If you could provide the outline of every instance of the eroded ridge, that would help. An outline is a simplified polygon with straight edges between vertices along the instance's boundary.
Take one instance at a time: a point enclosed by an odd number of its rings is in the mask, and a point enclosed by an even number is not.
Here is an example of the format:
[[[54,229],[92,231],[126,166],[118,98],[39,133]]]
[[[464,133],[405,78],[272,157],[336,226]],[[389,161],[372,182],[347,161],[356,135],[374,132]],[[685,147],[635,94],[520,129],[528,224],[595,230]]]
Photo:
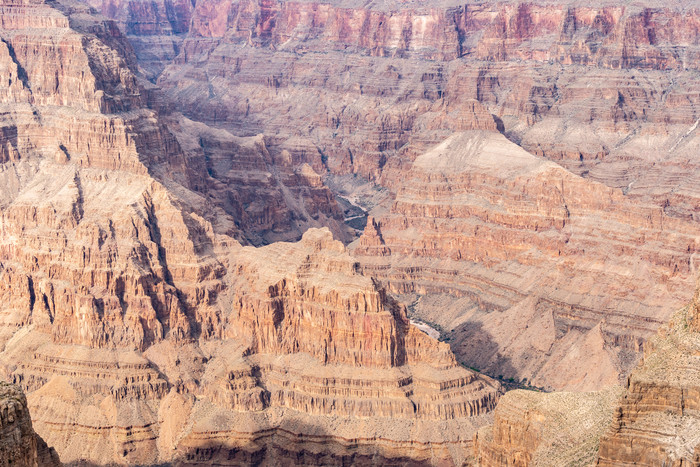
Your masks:
[[[35,467],[58,467],[62,465],[55,450],[47,445],[42,438],[34,432],[25,395],[17,386],[9,384],[3,381],[0,385],[0,464],[4,466]]]
[[[9,72],[0,89],[2,159],[0,203],[0,372],[26,390],[37,430],[55,446],[65,462],[109,463],[212,462],[221,457],[268,462],[308,455],[335,464],[356,456],[375,462],[390,458],[408,462],[461,463],[470,450],[473,432],[483,423],[501,392],[498,384],[458,365],[448,346],[431,339],[409,324],[404,306],[391,299],[380,284],[360,274],[354,261],[329,229],[309,229],[299,243],[280,243],[257,249],[240,243],[266,240],[257,233],[273,230],[270,239],[293,238],[312,225],[331,223],[338,208],[314,167],[289,150],[268,151],[265,137],[240,138],[169,113],[157,90],[137,76],[133,53],[113,22],[97,18],[85,7],[73,2],[6,1],[0,7],[3,67]],[[291,217],[299,220],[290,230],[274,230]],[[277,200],[268,211],[260,208],[270,199]]]
[[[382,279],[393,293],[418,295],[415,312],[451,332],[452,346],[459,357],[487,371],[549,387],[594,390],[630,371],[645,342],[670,314],[670,304],[681,305],[694,278],[697,231],[694,224],[666,216],[660,207],[633,203],[619,191],[575,176],[555,164],[528,153],[498,133],[482,131],[457,133],[419,157],[401,181],[391,205],[376,208],[361,238],[352,248],[365,274]],[[575,357],[582,349],[597,358],[592,367]]]

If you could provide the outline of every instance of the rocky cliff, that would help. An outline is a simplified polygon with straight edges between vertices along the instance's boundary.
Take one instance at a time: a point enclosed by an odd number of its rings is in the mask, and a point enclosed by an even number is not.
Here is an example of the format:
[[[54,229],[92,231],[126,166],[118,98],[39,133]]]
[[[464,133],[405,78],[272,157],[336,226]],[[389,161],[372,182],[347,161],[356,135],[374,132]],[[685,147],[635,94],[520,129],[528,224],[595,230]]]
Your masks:
[[[513,391],[501,398],[495,412],[494,424],[480,429],[475,439],[475,459],[477,465],[588,465],[611,466],[643,465],[647,466],[668,465],[678,466],[697,465],[700,459],[700,421],[697,403],[700,335],[698,331],[698,292],[691,303],[674,314],[655,336],[647,341],[643,359],[629,377],[624,388],[617,388],[591,393],[541,393]]]
[[[164,96],[138,74],[136,57],[117,27],[78,2],[0,1],[0,64],[6,72],[0,90],[2,156],[0,174],[0,374],[26,391],[36,430],[55,447],[65,462],[102,464],[209,463],[285,463],[289,460],[340,465],[347,462],[461,464],[471,450],[473,433],[486,422],[500,394],[500,385],[459,365],[447,345],[430,338],[409,323],[405,307],[390,297],[379,282],[360,274],[354,261],[329,229],[308,229],[326,223],[343,239],[342,217],[338,206],[317,172],[324,162],[307,156],[305,143],[269,146],[267,136],[239,137],[173,112]],[[299,237],[306,230],[299,243],[276,243],[260,248],[245,245]]]
[[[501,398],[494,414],[494,425],[481,428],[475,438],[474,465],[485,467],[508,466],[578,466],[593,465],[601,437],[609,425],[617,402],[622,391],[620,387],[612,387],[599,392],[577,393],[560,392],[554,393],[543,393],[521,390],[511,391]]]
[[[666,216],[661,208],[632,202],[619,191],[579,177],[516,146],[499,133],[482,131],[458,133],[418,158],[396,186],[396,194],[390,205],[379,207],[353,250],[366,274],[384,280],[391,292],[412,296],[415,312],[446,330],[454,351],[466,362],[492,374],[561,389],[594,390],[611,383],[631,369],[645,342],[670,315],[669,305],[680,306],[686,298],[684,287],[693,282],[697,232],[694,224]],[[580,360],[582,353],[593,358]]]
[[[58,456],[53,448],[48,447],[41,437],[34,432],[25,396],[18,387],[4,382],[0,382],[0,464],[4,467],[44,467],[61,466]]]
[[[700,340],[696,324],[698,316],[697,299],[692,304],[674,315],[672,319],[650,343],[645,354],[643,364],[631,374],[628,380],[625,394],[615,412],[615,419],[602,439],[596,465],[605,466],[628,465],[633,462],[639,465],[697,465],[700,460],[700,421],[698,409],[698,351]]]
[[[663,206],[672,215],[693,217],[698,169],[690,157],[697,147],[698,91],[695,78],[700,54],[695,36],[699,19],[693,4],[676,5],[650,0],[643,5],[498,2],[462,5],[457,2],[433,2],[429,5],[377,1],[370,6],[335,2],[263,2],[243,1],[195,2],[180,52],[158,77],[158,82],[173,94],[177,107],[193,119],[214,120],[240,134],[273,133],[283,140],[302,137],[325,154],[332,172],[353,172],[374,178],[385,172],[390,183],[392,168],[418,155],[425,146],[443,140],[446,131],[466,129],[459,116],[471,98],[482,102],[511,140],[580,174]],[[132,25],[151,20],[132,16]]]
[[[464,5],[457,2],[372,2],[216,1],[182,5],[171,2],[94,2],[90,3],[116,19],[132,40],[141,64],[150,68],[162,40],[177,38],[178,52],[162,56],[156,80],[170,106],[193,121],[242,137],[265,133],[265,147],[272,160],[308,165],[319,176],[351,175],[379,183],[396,199],[377,208],[356,251],[367,274],[379,276],[393,292],[412,294],[416,313],[452,332],[451,341],[462,361],[500,375],[550,387],[592,389],[630,371],[643,345],[675,308],[687,301],[694,271],[698,169],[694,156],[698,143],[698,16],[693,4],[650,1],[637,5],[497,1]],[[455,138],[454,132],[498,131],[514,144],[502,151],[520,154],[520,148],[567,169],[561,172],[545,164],[519,174],[486,173],[477,164],[475,177],[453,175],[456,164],[434,174],[415,162]],[[211,174],[225,184],[247,178],[244,171],[231,173],[221,157],[231,142],[211,140],[211,132],[197,139]],[[256,207],[257,188],[252,196],[240,189],[239,202],[260,225],[255,244],[281,238],[267,233],[290,220]],[[311,189],[310,207],[297,218],[340,220],[323,198],[328,194]],[[602,358],[603,365],[570,364],[584,348]],[[540,339],[527,319],[535,320],[549,338]],[[279,204],[272,196],[264,206]],[[405,183],[409,176],[417,190]]]
[[[15,382],[30,392],[29,401],[38,431],[59,451],[65,461],[152,463],[168,461],[194,463],[255,461],[272,464],[306,455],[311,463],[341,464],[349,459],[383,462],[461,463],[469,454],[476,429],[485,423],[499,396],[499,384],[458,366],[447,345],[439,343],[409,324],[404,307],[393,301],[370,279],[356,273],[354,261],[328,231],[309,230],[300,243],[278,243],[262,248],[233,246],[225,263],[230,274],[224,278],[224,289],[213,306],[197,308],[199,339],[182,342],[185,336],[173,332],[141,352],[124,346],[66,344],[46,333],[25,326],[7,344],[0,360]]]

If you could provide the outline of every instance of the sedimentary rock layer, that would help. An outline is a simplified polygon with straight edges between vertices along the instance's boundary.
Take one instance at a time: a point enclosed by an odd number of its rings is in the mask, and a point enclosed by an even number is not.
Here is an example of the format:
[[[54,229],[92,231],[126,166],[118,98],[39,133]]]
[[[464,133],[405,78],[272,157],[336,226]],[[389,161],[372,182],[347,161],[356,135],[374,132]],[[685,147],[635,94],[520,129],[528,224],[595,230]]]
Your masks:
[[[700,391],[698,376],[698,358],[700,347],[700,335],[697,328],[698,310],[697,296],[692,304],[674,315],[672,319],[649,344],[642,365],[630,375],[624,395],[616,411],[615,419],[602,439],[596,465],[604,466],[641,465],[696,465],[700,460],[700,412],[698,402]]]
[[[264,133],[308,142],[319,149],[333,172],[353,172],[376,178],[393,168],[418,155],[424,146],[444,139],[444,131],[465,129],[459,115],[472,98],[484,104],[512,140],[585,176],[662,205],[670,214],[693,217],[698,171],[691,156],[697,148],[698,89],[696,76],[700,51],[694,38],[699,19],[692,4],[675,5],[653,1],[633,6],[550,3],[489,2],[477,5],[461,5],[457,2],[434,2],[428,7],[388,2],[365,5],[331,2],[261,2],[241,1],[195,2],[193,9],[178,6],[145,8],[146,2],[132,1],[127,15],[125,3],[92,2],[119,20],[126,31],[168,20],[184,37],[179,53],[158,77],[158,82],[172,93],[176,107],[194,119],[216,122],[240,134]],[[162,28],[152,27],[136,37],[149,38]],[[148,55],[148,40],[135,47]],[[165,9],[172,13],[153,13]]]
[[[388,220],[380,209],[366,230],[363,242],[375,242],[375,250],[362,256],[391,256],[364,270],[390,282],[392,291],[425,294],[415,309],[426,319],[436,314],[428,310],[449,309],[440,325],[455,330],[456,350],[470,364],[507,377],[524,378],[542,386],[592,389],[631,369],[643,343],[675,308],[686,301],[694,267],[699,168],[696,163],[699,106],[697,82],[699,48],[694,38],[699,16],[693,4],[677,5],[650,0],[643,5],[495,2],[464,6],[454,2],[433,2],[429,7],[395,2],[358,3],[221,1],[196,3],[180,15],[181,46],[178,53],[156,78],[174,108],[190,118],[239,135],[265,134],[268,152],[310,165],[317,174],[352,174],[381,183],[397,196]],[[529,173],[515,183],[498,174],[486,179],[445,180],[458,191],[467,186],[488,188],[491,193],[453,202],[454,192],[432,193],[441,182],[436,175],[417,175],[413,183],[432,187],[413,191],[403,182],[422,170],[412,162],[459,131],[499,131],[530,153],[551,160],[575,174],[613,189],[560,175],[572,193],[557,194],[558,176]],[[101,10],[118,18],[123,29],[158,22],[135,3],[128,16],[123,3],[113,14],[103,1]],[[577,368],[574,349],[589,349],[604,360],[595,368]],[[535,337],[530,317],[550,336],[545,341]],[[395,245],[381,244],[382,229],[393,231]],[[206,156],[222,146],[204,141]],[[136,47],[139,54],[149,54],[147,40]],[[485,309],[511,312],[478,317]],[[568,221],[569,205],[582,207]],[[170,35],[150,27],[148,34]],[[496,205],[498,197],[504,197],[505,209]],[[585,199],[600,197],[598,205]],[[597,376],[582,378],[590,370]]]
[[[617,375],[630,370],[644,343],[670,314],[670,307],[683,303],[688,286],[694,279],[697,230],[694,224],[666,216],[659,207],[634,204],[619,191],[575,176],[557,165],[527,153],[500,134],[482,131],[456,134],[418,158],[402,180],[390,208],[379,207],[353,250],[365,274],[381,279],[393,293],[418,295],[415,312],[449,331],[453,348],[462,360],[496,375],[528,380],[538,386],[592,390],[617,380]],[[576,356],[596,356],[587,361]]]
[[[598,392],[578,393],[559,392],[555,393],[544,393],[520,390],[512,391],[501,398],[494,414],[494,425],[481,428],[475,439],[475,465],[493,467],[502,466],[577,466],[592,465],[597,454],[600,438],[612,419],[615,406],[622,391],[620,387],[613,387]]]
[[[170,113],[156,90],[138,77],[130,50],[114,23],[93,17],[86,7],[69,2],[0,2],[2,66],[9,77],[0,87],[3,158],[0,167],[0,374],[26,390],[37,430],[56,447],[65,462],[152,464],[164,462],[198,463],[252,461],[272,464],[302,455],[339,465],[354,457],[372,462],[461,463],[471,450],[472,436],[496,404],[500,385],[459,365],[447,345],[430,338],[409,323],[404,306],[390,298],[380,284],[360,274],[354,261],[329,229],[308,229],[299,243],[276,243],[263,248],[242,245],[238,240],[262,243],[280,238],[293,238],[315,223],[332,225],[338,209],[316,170],[324,162],[300,159],[300,144],[268,150],[265,136],[241,138]]]
[[[49,467],[62,465],[55,450],[47,446],[43,439],[34,432],[25,395],[18,387],[4,382],[0,382],[0,464],[4,467]]]
[[[165,461],[214,462],[221,456],[242,460],[257,459],[271,464],[302,452],[335,465],[352,456],[395,461],[460,463],[468,456],[475,430],[487,421],[486,414],[495,406],[499,393],[498,384],[457,365],[448,345],[439,343],[409,324],[404,307],[393,301],[369,279],[356,273],[354,261],[328,231],[310,230],[299,244],[278,243],[262,248],[233,246],[226,264],[233,276],[214,307],[198,309],[199,340],[184,343],[173,333],[142,351],[63,343],[44,332],[22,327],[7,344],[0,360],[6,372],[27,391],[37,430],[58,449],[65,461],[152,463]],[[291,435],[295,443],[285,443]]]

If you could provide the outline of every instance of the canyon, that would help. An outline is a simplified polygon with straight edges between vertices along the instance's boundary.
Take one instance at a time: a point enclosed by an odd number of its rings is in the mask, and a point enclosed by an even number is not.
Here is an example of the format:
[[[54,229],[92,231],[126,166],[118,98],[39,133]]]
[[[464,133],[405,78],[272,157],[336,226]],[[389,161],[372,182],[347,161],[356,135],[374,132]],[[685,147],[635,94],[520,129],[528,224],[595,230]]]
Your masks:
[[[690,303],[675,312],[671,318],[647,343],[642,362],[629,376],[624,386],[596,392],[580,393],[538,393],[530,391],[511,391],[501,399],[495,412],[494,424],[482,427],[475,437],[474,457],[476,465],[488,466],[563,465],[623,466],[628,465],[696,465],[700,458],[700,418],[697,403],[698,388],[697,363],[700,336],[698,324],[698,307],[700,292],[696,292]]]
[[[380,187],[389,193],[362,205],[370,219],[360,239],[349,246],[367,274],[380,280],[411,307],[418,318],[443,328],[460,360],[489,374],[552,389],[589,390],[624,379],[643,351],[643,343],[689,298],[696,271],[697,144],[698,88],[697,10],[688,5],[648,4],[637,6],[559,4],[547,5],[496,2],[474,5],[455,2],[354,4],[232,1],[181,3],[106,2],[91,0],[90,5],[116,20],[132,41],[145,73],[162,89],[177,114],[240,136],[267,135],[271,152],[288,152],[295,161],[308,163],[331,186],[352,176],[355,185]],[[565,170],[545,165],[522,174],[504,173],[459,159],[436,173],[429,167],[439,148],[446,154],[471,139],[467,132],[489,132],[505,166],[527,151],[535,159],[552,161]],[[593,353],[602,365],[569,364],[581,353]],[[455,194],[472,190],[474,197],[464,196],[453,206]],[[463,180],[455,180],[452,171],[469,169]],[[173,52],[163,53],[162,43],[172,43]],[[548,206],[533,206],[544,196]],[[501,208],[499,198],[514,199]],[[561,197],[549,185],[560,184]]]
[[[0,374],[26,392],[34,427],[66,464],[249,463],[277,464],[305,459],[311,463],[462,463],[471,452],[473,432],[486,423],[502,391],[498,382],[460,366],[447,344],[434,340],[410,324],[405,306],[393,299],[379,282],[362,275],[340,239],[347,233],[339,206],[311,164],[300,161],[289,151],[268,149],[265,136],[239,137],[182,117],[175,126],[161,92],[137,74],[132,50],[113,22],[98,17],[78,2],[25,1],[4,3],[0,6],[6,85],[2,91],[3,178],[0,241]]]
[[[458,3],[453,0],[368,2],[245,0],[0,0],[0,359],[0,377],[18,386],[3,385],[20,425],[22,451],[7,448],[27,465],[98,465],[365,465],[625,465],[631,461],[697,463],[694,377],[697,323],[698,207],[700,90],[700,3],[647,0],[635,5],[570,1]],[[557,392],[509,391],[513,385]]]

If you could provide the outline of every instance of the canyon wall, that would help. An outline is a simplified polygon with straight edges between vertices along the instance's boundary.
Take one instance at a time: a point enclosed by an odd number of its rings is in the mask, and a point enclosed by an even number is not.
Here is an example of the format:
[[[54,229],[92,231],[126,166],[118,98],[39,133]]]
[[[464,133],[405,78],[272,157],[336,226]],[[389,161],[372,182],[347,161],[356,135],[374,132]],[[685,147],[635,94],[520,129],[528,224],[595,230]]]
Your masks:
[[[480,428],[475,439],[474,456],[477,465],[587,465],[610,466],[643,465],[647,466],[668,465],[676,466],[697,465],[700,460],[700,420],[698,408],[698,360],[700,341],[698,326],[700,289],[696,289],[695,295],[689,304],[675,313],[646,344],[643,360],[629,376],[624,387],[589,393],[554,393],[546,394],[514,390],[501,398],[495,412],[494,425]]]
[[[391,291],[411,299],[415,313],[444,329],[458,358],[490,374],[520,380],[527,379],[531,385],[573,390],[593,390],[612,383],[632,369],[644,343],[671,314],[670,306],[680,306],[695,275],[694,253],[697,249],[697,229],[693,223],[667,216],[660,207],[632,202],[619,191],[581,178],[516,146],[499,133],[481,131],[458,133],[416,159],[411,169],[403,176],[390,205],[377,207],[360,240],[351,246],[365,274],[382,280]]]
[[[178,53],[161,57],[162,70],[154,78],[170,107],[195,122],[243,137],[265,134],[265,147],[272,160],[306,164],[317,174],[331,180],[346,174],[381,185],[391,197],[375,209],[358,245],[352,247],[366,273],[384,282],[392,293],[403,294],[417,315],[442,327],[461,361],[492,374],[550,388],[591,389],[625,376],[641,353],[644,341],[688,298],[695,272],[699,167],[695,161],[700,98],[696,84],[700,51],[697,41],[698,9],[692,4],[677,5],[650,0],[643,5],[497,2],[476,5],[445,1],[422,5],[394,2],[359,3],[226,0],[191,4],[91,1],[132,37],[137,57],[155,56],[148,39],[178,37]],[[473,166],[478,176],[452,176],[465,165],[457,160],[437,174],[414,162],[442,148],[466,143],[454,134],[477,130],[503,134],[514,145],[504,146],[500,157],[506,167],[522,149],[567,169],[561,172],[545,164],[522,174],[500,173]],[[247,169],[232,175],[220,155],[232,143],[210,142],[211,131],[192,142],[201,145],[210,174],[224,184],[246,178]],[[290,222],[281,216],[276,221],[262,223],[253,244],[278,240],[269,227]],[[240,190],[241,205],[250,208],[249,219],[269,219],[271,213],[255,209],[255,198]],[[588,366],[577,357],[584,350],[600,357],[602,365]],[[339,212],[326,209],[316,220],[340,219]],[[326,194],[313,191],[306,199],[323,199]],[[313,205],[303,217],[316,219]]]
[[[663,206],[672,215],[693,217],[697,195],[693,188],[699,172],[691,157],[697,149],[698,90],[695,77],[700,51],[696,36],[700,16],[691,3],[678,6],[650,1],[643,6],[493,2],[477,5],[461,5],[457,2],[433,2],[430,7],[386,2],[366,6],[320,2],[277,2],[229,1],[196,3],[180,54],[164,69],[157,82],[172,93],[179,109],[197,120],[214,121],[241,134],[265,134],[307,139],[326,156],[331,172],[352,172],[375,178],[388,171],[384,184],[391,184],[391,167],[401,168],[429,145],[441,141],[450,131],[466,129],[459,116],[471,98],[480,101],[509,137],[529,151],[554,160],[572,171]]]
[[[699,293],[697,289],[692,301],[674,314],[646,344],[643,360],[629,376],[624,386],[591,393],[554,393],[546,394],[514,390],[501,398],[495,412],[494,425],[481,428],[476,435],[474,452],[476,464],[493,466],[542,465],[654,466],[661,465],[678,466],[697,465],[700,460],[700,418],[698,408],[698,361],[700,338],[698,333]]]
[[[494,414],[494,424],[480,429],[475,438],[474,465],[495,467],[500,466],[581,466],[594,464],[600,440],[610,423],[617,402],[622,391],[620,386],[597,392],[579,393],[558,392],[548,393],[520,390],[512,391],[501,398]]]
[[[0,382],[0,464],[4,467],[8,466],[21,467],[57,467],[62,465],[55,450],[47,446],[43,439],[34,432],[25,396],[18,387],[4,382]]]
[[[698,351],[700,343],[700,336],[696,325],[698,314],[697,299],[676,314],[648,344],[642,364],[630,376],[627,382],[626,391],[615,412],[615,418],[601,441],[596,465],[605,466],[628,465],[633,462],[639,465],[697,465],[700,460],[700,418],[698,408]]]
[[[283,463],[302,458],[308,462],[340,465],[350,462],[460,465],[471,453],[474,432],[487,421],[502,391],[498,382],[460,366],[448,346],[429,337],[410,324],[405,306],[394,300],[379,282],[363,275],[339,239],[346,235],[337,203],[321,179],[322,155],[304,144],[268,145],[268,136],[244,137],[189,119],[174,111],[161,92],[139,76],[135,54],[116,26],[78,2],[0,1],[0,67],[6,71],[0,84],[0,180],[0,375],[25,390],[35,429],[68,463],[119,464]],[[256,249],[252,244],[300,238],[298,243],[278,242]]]

